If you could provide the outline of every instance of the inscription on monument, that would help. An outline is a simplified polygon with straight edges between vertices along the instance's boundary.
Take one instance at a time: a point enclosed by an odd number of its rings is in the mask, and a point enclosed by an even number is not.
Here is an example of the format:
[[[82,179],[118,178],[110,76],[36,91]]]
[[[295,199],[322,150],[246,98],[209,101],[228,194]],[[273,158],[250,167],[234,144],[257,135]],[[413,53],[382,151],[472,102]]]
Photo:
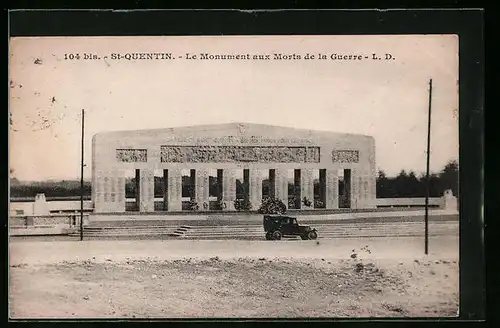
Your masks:
[[[259,136],[255,136],[234,136],[212,137],[195,137],[191,136],[185,137],[174,136],[168,137],[164,139],[166,143],[177,143],[200,144],[198,143],[207,144],[212,144],[216,143],[225,144],[230,143],[253,144],[261,144],[265,143],[278,144],[287,144],[291,143],[308,145],[312,145],[313,143],[310,139],[302,138],[274,138]]]
[[[147,162],[147,150],[145,149],[117,149],[116,152],[116,157],[119,162]]]
[[[161,146],[161,162],[168,163],[177,163],[186,162],[197,163],[220,162],[260,162],[267,163],[271,162],[284,163],[319,163],[320,159],[320,154],[319,147],[276,147],[254,146]]]
[[[333,150],[332,153],[332,161],[335,163],[358,163],[359,161],[359,151],[357,150]]]

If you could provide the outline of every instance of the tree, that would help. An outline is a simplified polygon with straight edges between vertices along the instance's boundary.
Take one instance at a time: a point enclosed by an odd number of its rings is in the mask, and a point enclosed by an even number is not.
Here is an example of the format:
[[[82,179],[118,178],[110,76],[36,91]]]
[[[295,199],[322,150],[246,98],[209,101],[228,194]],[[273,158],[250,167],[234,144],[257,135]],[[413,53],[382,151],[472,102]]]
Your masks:
[[[410,171],[410,172],[407,177],[407,197],[416,197],[419,193],[420,186],[420,182],[413,171]]]
[[[388,181],[387,177],[384,171],[379,169],[378,174],[376,181],[376,193],[377,197],[382,198],[387,197]]]
[[[459,171],[458,162],[455,160],[451,160],[445,165],[444,169],[440,172],[439,177],[441,181],[442,186],[444,189],[443,191],[447,189],[451,189],[454,195],[458,197],[459,189]]]

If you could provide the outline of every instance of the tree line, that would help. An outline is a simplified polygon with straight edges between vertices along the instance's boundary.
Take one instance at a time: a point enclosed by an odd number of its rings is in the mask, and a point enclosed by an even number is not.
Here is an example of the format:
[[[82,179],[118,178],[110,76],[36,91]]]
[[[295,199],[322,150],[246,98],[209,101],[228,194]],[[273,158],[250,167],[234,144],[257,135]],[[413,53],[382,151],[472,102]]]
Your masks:
[[[378,198],[419,197],[425,197],[426,191],[426,178],[424,173],[418,176],[412,171],[407,172],[403,169],[396,177],[388,177],[383,170],[378,172],[376,183],[376,193]],[[80,181],[76,180],[37,182],[26,184],[22,184],[11,178],[10,197],[34,197],[39,193],[44,193],[46,197],[61,197],[80,196]],[[458,180],[459,174],[457,161],[450,161],[440,172],[431,174],[429,179],[430,187],[430,197],[441,197],[446,189],[451,189],[454,195],[458,197]],[[192,189],[189,176],[182,176],[182,197],[188,197],[191,195]],[[164,186],[163,177],[155,177],[154,181],[155,187],[155,197],[162,197],[164,190]],[[135,196],[135,187],[134,178],[128,178],[126,181],[126,197],[131,198]],[[218,194],[218,185],[216,177],[209,176],[209,191],[210,195],[214,196]],[[243,180],[236,180],[236,190],[237,198],[243,198],[244,190]],[[91,196],[91,183],[88,181],[84,181],[84,196]],[[269,195],[269,180],[263,180],[263,195]],[[314,193],[319,195],[319,181],[315,180],[314,185]],[[293,183],[289,183],[289,195],[294,194],[294,187]]]

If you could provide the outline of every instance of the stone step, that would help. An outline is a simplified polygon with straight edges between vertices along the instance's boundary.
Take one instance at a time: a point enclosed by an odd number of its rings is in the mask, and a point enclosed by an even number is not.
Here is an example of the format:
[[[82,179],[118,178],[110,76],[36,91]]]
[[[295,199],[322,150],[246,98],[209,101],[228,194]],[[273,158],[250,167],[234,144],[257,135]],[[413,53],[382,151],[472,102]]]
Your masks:
[[[156,229],[161,230],[168,229],[172,230],[177,228],[176,227],[164,226],[165,227],[159,226],[155,226],[135,227],[87,227],[89,226],[85,227],[85,231],[107,231],[116,230],[122,231],[143,230],[154,230]]]
[[[176,234],[167,232],[163,233],[159,232],[154,232],[156,233],[139,233],[119,234],[115,234],[111,233],[107,234],[88,234],[84,233],[84,237],[112,237],[114,236],[119,237],[123,237],[132,236],[130,237],[137,236],[164,236],[179,237]],[[79,236],[79,233],[73,233],[69,235],[72,236]]]
[[[330,227],[321,227],[317,228],[317,232],[345,232],[347,233],[365,231],[379,231],[383,232],[400,231],[423,231],[424,227],[416,226],[418,227],[401,227],[401,229],[395,229],[391,227],[359,227],[345,228],[339,229],[336,227]],[[190,234],[195,233],[209,233],[216,232],[241,233],[248,232],[246,233],[257,232],[264,232],[263,228],[244,229],[220,228],[194,228],[186,231],[186,233]],[[452,230],[456,230],[459,228],[455,226],[441,226],[437,227],[429,227],[429,230],[447,231]]]

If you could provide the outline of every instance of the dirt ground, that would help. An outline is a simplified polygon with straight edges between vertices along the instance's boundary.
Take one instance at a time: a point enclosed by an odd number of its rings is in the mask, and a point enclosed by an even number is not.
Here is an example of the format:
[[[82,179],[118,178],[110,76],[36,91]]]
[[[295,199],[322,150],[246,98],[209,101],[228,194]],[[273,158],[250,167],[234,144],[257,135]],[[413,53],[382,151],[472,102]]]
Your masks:
[[[259,318],[324,317],[403,317],[456,316],[458,308],[458,237],[436,237],[430,239],[430,255],[424,256],[422,238],[409,238],[376,239],[263,242],[257,241],[132,241],[42,242],[14,242],[10,244],[10,291],[9,298],[11,318],[139,318],[248,317]]]

